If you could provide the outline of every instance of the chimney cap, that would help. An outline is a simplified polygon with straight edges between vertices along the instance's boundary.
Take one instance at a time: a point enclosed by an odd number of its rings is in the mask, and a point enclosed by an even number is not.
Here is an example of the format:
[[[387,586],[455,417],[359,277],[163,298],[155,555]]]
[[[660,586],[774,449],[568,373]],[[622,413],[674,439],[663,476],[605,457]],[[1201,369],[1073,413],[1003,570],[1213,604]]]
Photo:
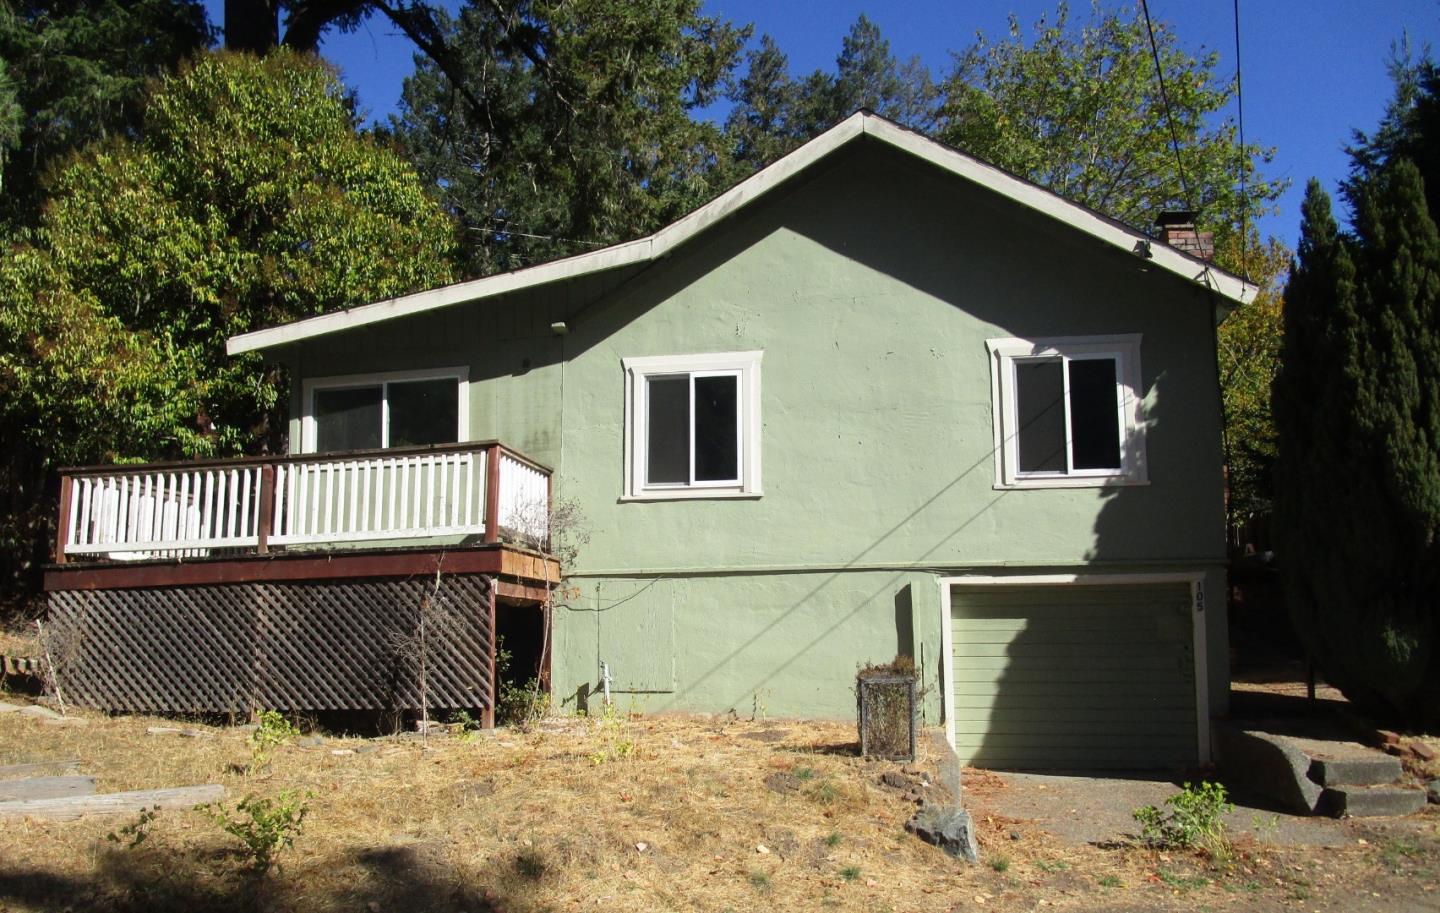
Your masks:
[[[1156,226],[1163,228],[1185,226],[1194,227],[1199,212],[1192,210],[1167,210],[1161,212],[1155,219]]]

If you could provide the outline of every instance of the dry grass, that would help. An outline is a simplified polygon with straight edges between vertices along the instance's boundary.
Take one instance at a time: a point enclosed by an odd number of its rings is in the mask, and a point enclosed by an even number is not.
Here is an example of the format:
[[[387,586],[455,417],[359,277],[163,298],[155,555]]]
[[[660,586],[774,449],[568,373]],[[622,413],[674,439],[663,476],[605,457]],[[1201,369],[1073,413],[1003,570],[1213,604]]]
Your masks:
[[[877,780],[896,766],[855,758],[853,726],[819,723],[755,723],[672,717],[622,720],[610,728],[595,720],[553,720],[531,734],[504,732],[429,742],[327,738],[319,748],[288,744],[258,774],[244,772],[250,754],[244,730],[204,727],[205,738],[145,734],[154,719],[87,716],[88,726],[54,727],[9,713],[0,717],[0,764],[78,756],[103,792],[220,781],[234,800],[293,789],[313,792],[304,832],[280,858],[282,868],[263,880],[248,876],[237,843],[205,816],[191,811],[162,812],[139,847],[127,851],[105,839],[125,819],[17,823],[0,829],[0,909],[134,909],[196,911],[256,906],[270,910],[729,910],[770,909],[903,910],[1093,908],[1114,905],[1189,908],[1200,896],[1158,878],[1155,854],[1139,850],[1064,845],[1022,822],[981,815],[976,823],[987,864],[968,868],[902,831],[914,807]],[[967,772],[966,788],[981,806],[986,791],[1006,788],[1000,776]],[[1208,903],[1248,897],[1212,884],[1198,888]],[[1201,872],[1198,859],[1168,862],[1167,872]]]

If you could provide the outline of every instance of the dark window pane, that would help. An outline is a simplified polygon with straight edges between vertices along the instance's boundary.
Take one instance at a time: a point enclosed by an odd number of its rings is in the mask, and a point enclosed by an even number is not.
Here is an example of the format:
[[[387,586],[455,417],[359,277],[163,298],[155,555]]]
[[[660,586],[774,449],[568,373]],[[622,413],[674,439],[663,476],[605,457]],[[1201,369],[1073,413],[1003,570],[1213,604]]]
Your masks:
[[[647,377],[646,484],[689,484],[689,430],[690,426],[689,375]]]
[[[1071,360],[1069,368],[1072,456],[1075,469],[1121,469],[1121,458],[1116,371],[1116,361],[1112,358]]]
[[[453,378],[420,381],[391,383],[388,388],[389,412],[389,447],[417,446],[458,442],[458,382]]]
[[[377,448],[381,446],[381,405],[382,387],[375,386],[359,388],[315,390],[313,403],[316,426],[316,451],[329,452]]]
[[[1062,472],[1066,471],[1065,450],[1065,420],[1063,398],[1062,364],[1059,359],[1015,361],[1018,460],[1020,472]]]
[[[734,376],[697,377],[694,382],[695,398],[695,481],[730,481],[738,479],[738,432],[737,415],[739,378]]]

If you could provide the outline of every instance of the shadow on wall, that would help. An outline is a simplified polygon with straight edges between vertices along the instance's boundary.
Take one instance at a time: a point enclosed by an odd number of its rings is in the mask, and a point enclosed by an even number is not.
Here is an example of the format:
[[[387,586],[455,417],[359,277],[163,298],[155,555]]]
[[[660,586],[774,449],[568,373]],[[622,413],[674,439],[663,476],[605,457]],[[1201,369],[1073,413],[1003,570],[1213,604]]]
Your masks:
[[[1197,757],[1195,666],[1191,596],[1188,583],[960,588],[954,598],[957,745],[973,766],[1007,769],[1051,769],[1129,771],[1181,771],[1194,767]],[[1094,543],[1085,558],[1097,563],[1133,561],[1135,536],[1147,533],[1146,518],[1154,509],[1154,490],[1144,485],[1119,485],[1096,490],[1104,501],[1094,524]],[[1203,458],[1170,438],[1179,401],[1169,392],[1172,376],[1162,371],[1148,389],[1144,428],[1123,440],[1124,460],[1148,459],[1152,474],[1174,476],[1176,460]],[[1218,502],[1214,510],[1216,548],[1223,543],[1223,513]]]
[[[1127,253],[1104,250],[1043,218],[996,201],[988,192],[940,180],[927,167],[861,144],[796,183],[793,191],[756,204],[743,221],[724,223],[698,244],[677,250],[664,266],[643,271],[598,306],[578,311],[565,342],[567,358],[598,344],[639,315],[684,291],[687,285],[781,230],[802,236],[835,256],[898,280],[925,296],[963,310],[977,323],[1020,338],[1135,333],[1155,300],[1180,293],[1174,279],[1140,272],[1142,265]],[[868,631],[889,626],[878,614],[893,607],[898,652],[913,651],[917,632],[909,584],[915,572],[940,572],[966,563],[956,540],[1007,498],[1031,498],[1039,517],[1050,493],[993,489],[994,454],[987,448],[968,466],[934,466],[935,482],[908,504],[886,504],[889,521],[862,547],[829,563],[841,569],[828,573],[791,604],[774,607],[773,618],[704,667],[686,675],[685,688],[724,687],[723,699],[738,708],[789,676],[798,660],[824,648],[826,640],[862,617]],[[1101,505],[1088,560],[1117,563],[1155,554],[1153,520],[1165,515],[1159,492],[1142,486],[1094,490]],[[779,637],[781,628],[810,606],[841,599],[851,608],[827,626],[795,639],[784,661],[756,663],[754,680],[730,681],[746,653]],[[1178,460],[1190,459],[1163,410],[1171,407],[1164,377],[1152,383],[1147,449],[1152,468],[1161,453]],[[843,575],[870,562],[894,562],[882,547],[898,538],[904,540],[907,569],[888,576],[862,599],[835,586]],[[886,178],[856,184],[853,193],[836,194],[832,178],[847,179],[857,166]],[[953,394],[937,390],[934,402],[919,404],[937,418],[955,420]],[[1194,295],[1176,307],[1192,309],[1197,332],[1210,333],[1208,311]],[[848,692],[854,668],[835,668],[835,680],[822,686]],[[928,657],[924,687],[939,688],[939,663]],[[987,425],[963,431],[968,446],[993,434]],[[1042,270],[1027,258],[1043,244],[1053,253]],[[957,511],[954,493],[962,485],[977,496]],[[623,462],[623,441],[618,433],[613,441],[615,466]],[[1111,301],[1113,287],[1134,291],[1126,301]],[[951,352],[949,357],[984,358],[983,346],[972,353]],[[1045,552],[1017,541],[1016,554]],[[956,257],[956,249],[996,255]],[[918,542],[919,530],[935,530],[932,538]],[[656,709],[670,709],[682,701],[678,696]],[[709,611],[718,607],[690,605],[686,611]],[[1011,690],[1000,677],[1001,699]]]

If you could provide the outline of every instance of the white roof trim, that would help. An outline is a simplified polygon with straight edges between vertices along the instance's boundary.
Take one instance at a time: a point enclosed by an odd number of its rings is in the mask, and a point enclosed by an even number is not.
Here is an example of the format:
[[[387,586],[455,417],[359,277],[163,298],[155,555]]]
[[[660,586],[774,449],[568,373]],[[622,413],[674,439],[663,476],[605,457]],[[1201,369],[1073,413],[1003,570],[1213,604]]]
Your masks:
[[[270,348],[344,330],[634,264],[654,261],[858,137],[866,134],[964,178],[987,187],[1024,206],[1040,212],[1130,253],[1138,242],[1151,240],[1152,263],[1181,277],[1207,286],[1237,305],[1254,298],[1256,285],[1205,263],[1028,182],[868,112],[859,112],[677,221],[647,237],[507,273],[484,277],[231,337],[227,342],[227,353],[233,355]]]

